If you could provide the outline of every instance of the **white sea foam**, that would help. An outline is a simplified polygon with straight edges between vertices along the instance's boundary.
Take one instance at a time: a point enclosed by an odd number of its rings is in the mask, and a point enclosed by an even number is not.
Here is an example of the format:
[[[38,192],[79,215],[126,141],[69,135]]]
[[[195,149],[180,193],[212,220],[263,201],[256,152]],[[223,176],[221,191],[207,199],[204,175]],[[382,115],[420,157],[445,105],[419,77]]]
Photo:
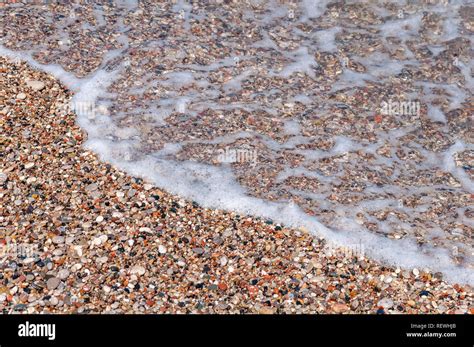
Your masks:
[[[304,11],[303,12],[303,19],[311,18],[315,18],[319,17],[325,13],[327,5],[331,2],[328,0],[303,0],[302,2]]]
[[[334,27],[329,29],[317,31],[315,34],[318,40],[319,47],[324,51],[333,52],[337,50],[337,46],[335,42],[335,38],[337,34],[341,32],[341,28],[337,27]]]

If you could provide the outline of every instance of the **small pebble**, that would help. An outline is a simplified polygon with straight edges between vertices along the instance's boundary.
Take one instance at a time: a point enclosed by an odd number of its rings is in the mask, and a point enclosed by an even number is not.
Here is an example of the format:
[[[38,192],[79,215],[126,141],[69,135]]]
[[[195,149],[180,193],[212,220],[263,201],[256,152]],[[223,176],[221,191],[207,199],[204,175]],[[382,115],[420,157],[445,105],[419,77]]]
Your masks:
[[[27,79],[26,83],[29,87],[36,91],[38,91],[42,90],[45,86],[45,85],[42,81],[28,80]]]
[[[220,264],[221,266],[225,266],[226,265],[228,261],[227,257],[223,256],[220,258]]]
[[[384,298],[379,301],[378,300],[377,306],[380,306],[385,308],[386,309],[390,309],[392,307],[394,303],[392,299],[386,298]]]
[[[86,192],[87,191],[91,191],[89,192],[97,190],[98,188],[97,184],[93,183],[90,184],[85,187]]]
[[[54,236],[52,240],[53,242],[53,243],[57,244],[61,244],[64,243],[65,239],[63,236]]]
[[[158,248],[160,254],[165,254],[167,251],[166,247],[162,245],[159,245]]]
[[[146,270],[143,266],[135,265],[137,266],[132,267],[130,271],[131,274],[136,274],[140,275],[140,276],[145,274]]]
[[[53,290],[57,288],[61,282],[59,278],[53,277],[51,278],[49,278],[46,284],[47,284],[48,291],[49,290]]]
[[[60,271],[59,269],[57,276],[58,278],[63,280],[67,278],[68,278],[69,274],[70,274],[69,270],[65,269],[61,269]]]
[[[338,303],[337,303],[332,306],[332,310],[336,313],[343,313],[349,311],[350,309],[346,304]]]
[[[204,253],[204,249],[197,247],[198,248],[193,248],[193,252],[199,255],[203,254]]]

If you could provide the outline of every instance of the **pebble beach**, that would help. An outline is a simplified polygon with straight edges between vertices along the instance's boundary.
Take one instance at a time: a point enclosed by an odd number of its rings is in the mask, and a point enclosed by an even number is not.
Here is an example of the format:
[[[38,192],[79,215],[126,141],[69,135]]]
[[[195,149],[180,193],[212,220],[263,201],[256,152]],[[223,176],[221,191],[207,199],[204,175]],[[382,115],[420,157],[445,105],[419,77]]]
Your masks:
[[[0,295],[0,313],[251,313],[255,314],[334,313],[392,314],[396,313],[473,314],[473,117],[472,39],[474,7],[461,0],[448,10],[445,3],[368,1],[364,3],[244,1],[188,2],[123,1],[88,4],[79,2],[42,4],[25,1],[0,4]]]
[[[56,100],[68,100],[72,95],[53,77],[31,69],[24,63],[13,63],[1,58],[0,86],[2,150],[0,203],[2,235],[0,239],[5,249],[0,266],[0,311],[6,313],[330,313],[474,313],[473,294],[471,287],[444,282],[441,274],[428,272],[423,269],[403,269],[384,266],[365,258],[348,255],[343,250],[329,249],[324,240],[316,238],[305,230],[293,230],[273,224],[269,221],[224,211],[208,209],[158,189],[139,178],[133,177],[98,159],[96,155],[80,146],[87,135],[76,124],[73,112],[60,117],[49,112]],[[23,256],[9,251],[15,245],[25,247]]]

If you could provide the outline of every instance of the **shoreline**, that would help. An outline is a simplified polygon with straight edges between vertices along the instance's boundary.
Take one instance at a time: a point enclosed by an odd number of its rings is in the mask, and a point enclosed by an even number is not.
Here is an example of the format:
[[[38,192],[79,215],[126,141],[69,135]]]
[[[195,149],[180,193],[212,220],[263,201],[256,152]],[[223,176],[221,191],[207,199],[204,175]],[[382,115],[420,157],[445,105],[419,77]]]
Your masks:
[[[73,97],[52,77],[30,68],[26,63],[13,64],[0,57],[2,93],[2,145],[6,148],[2,168],[1,185],[1,203],[5,210],[1,224],[5,234],[1,239],[3,246],[26,244],[39,246],[29,257],[18,258],[18,253],[9,254],[1,264],[3,275],[0,287],[0,311],[4,313],[19,312],[40,313],[355,313],[474,313],[473,294],[470,286],[446,283],[437,275],[420,269],[403,270],[382,265],[369,259],[354,257],[340,249],[328,252],[324,241],[307,232],[283,227],[261,219],[219,210],[211,210],[167,193],[100,161],[96,155],[81,146],[86,136],[76,123],[74,114],[58,115],[51,113],[54,104]],[[26,80],[39,82],[34,88],[27,85]]]
[[[275,221],[292,229],[311,230],[312,235],[329,241],[332,248],[349,248],[345,251],[358,252],[362,248],[367,249],[367,256],[377,262],[390,266],[397,266],[410,269],[415,267],[431,269],[432,273],[441,272],[447,282],[472,286],[474,273],[468,273],[469,265],[465,267],[459,266],[460,262],[465,262],[466,253],[457,246],[451,250],[434,247],[422,239],[423,251],[419,249],[420,239],[416,243],[395,232],[387,238],[373,233],[352,233],[340,229],[332,230],[318,220],[306,217],[316,212],[311,210],[302,210],[300,205],[282,203],[271,200],[261,200],[256,196],[239,191],[235,191],[232,185],[225,185],[223,190],[229,189],[228,194],[236,197],[237,204],[232,200],[220,200],[220,195],[211,189],[208,194],[190,194],[189,189],[193,190],[197,187],[190,188],[186,177],[190,174],[181,168],[162,166],[154,162],[153,155],[145,155],[143,159],[133,162],[119,159],[103,148],[108,146],[99,139],[106,129],[89,125],[89,116],[93,119],[97,116],[92,115],[88,88],[93,89],[93,98],[97,98],[97,87],[107,85],[95,74],[85,81],[88,86],[84,91],[81,80],[60,67],[45,65],[36,61],[30,55],[0,47],[0,55],[15,62],[24,61],[32,68],[53,76],[72,93],[71,99],[56,106],[58,112],[74,112],[75,123],[86,132],[93,132],[92,136],[84,139],[84,147],[93,152],[104,162],[108,163],[120,171],[127,172],[129,176],[137,177],[151,183],[158,180],[165,190],[171,195],[194,201],[213,209],[232,211],[238,214],[253,215],[251,211],[258,210],[255,216]],[[205,187],[220,178],[215,173],[203,179]],[[187,184],[177,186],[173,185],[176,179],[183,181]],[[102,105],[96,109],[100,115],[107,108]],[[70,102],[79,105],[77,110],[71,110]],[[157,177],[150,173],[154,169],[160,172]],[[462,199],[473,198],[465,194]],[[262,202],[265,206],[264,210],[259,208]],[[328,199],[333,200],[337,196],[331,195]],[[363,220],[359,219],[355,222],[363,224]],[[191,176],[196,174],[191,167]],[[216,151],[222,155],[225,150]],[[128,151],[126,145],[122,151]],[[393,238],[399,240],[394,243]],[[284,219],[279,217],[285,215]]]

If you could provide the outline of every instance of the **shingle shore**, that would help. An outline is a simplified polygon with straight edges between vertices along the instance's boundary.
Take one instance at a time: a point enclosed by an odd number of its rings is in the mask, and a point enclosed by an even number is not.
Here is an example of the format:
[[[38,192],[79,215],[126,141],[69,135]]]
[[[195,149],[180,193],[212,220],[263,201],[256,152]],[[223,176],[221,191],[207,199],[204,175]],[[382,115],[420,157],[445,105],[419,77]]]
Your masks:
[[[431,249],[450,258],[445,264],[460,266],[470,275],[474,269],[473,216],[474,139],[472,110],[474,105],[471,65],[474,6],[466,1],[332,1],[316,2],[234,1],[197,1],[176,3],[172,1],[104,2],[58,1],[36,4],[26,1],[4,5],[0,11],[0,44],[8,50],[27,54],[38,63],[59,66],[84,81],[100,73],[100,91],[96,106],[81,98],[76,106],[92,143],[110,142],[108,158],[137,164],[146,156],[159,157],[175,167],[187,167],[189,179],[180,181],[180,189],[196,192],[189,164],[232,173],[233,181],[251,197],[283,204],[291,203],[332,230],[360,232],[367,236],[386,237],[396,247],[405,242],[416,243],[422,253]],[[203,182],[202,172],[196,168],[195,175]]]
[[[72,95],[52,77],[31,69],[24,63],[12,63],[0,58],[0,143],[2,158],[0,169],[0,243],[2,251],[0,261],[0,313],[47,313],[352,313],[474,313],[472,288],[444,282],[441,275],[418,269],[403,270],[387,267],[362,257],[357,258],[341,250],[331,250],[324,241],[303,230],[292,230],[267,221],[226,211],[207,209],[158,189],[139,178],[132,177],[99,160],[96,155],[81,147],[86,135],[75,123],[75,115],[55,112],[57,105],[66,103]]]

